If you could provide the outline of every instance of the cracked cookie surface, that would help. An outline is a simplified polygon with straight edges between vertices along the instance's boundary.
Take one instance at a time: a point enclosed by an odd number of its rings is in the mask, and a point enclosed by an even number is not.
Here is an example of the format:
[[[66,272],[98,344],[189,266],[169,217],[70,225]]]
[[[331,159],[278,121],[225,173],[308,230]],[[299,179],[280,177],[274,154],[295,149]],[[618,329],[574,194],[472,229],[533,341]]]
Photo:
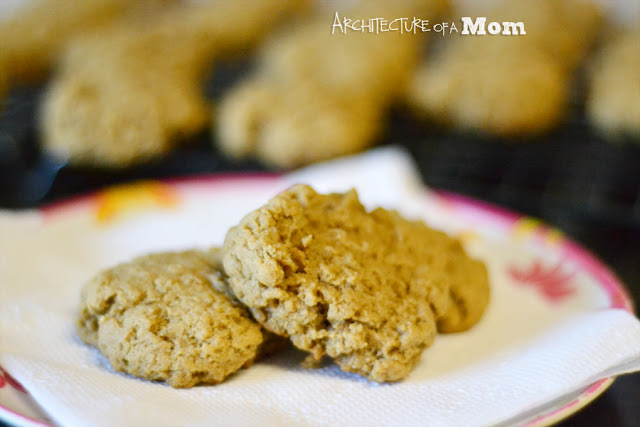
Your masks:
[[[202,383],[218,383],[242,367],[250,365],[260,351],[264,338],[260,325],[253,321],[245,310],[216,289],[225,288],[221,283],[224,279],[218,249],[206,251],[189,251],[174,253],[162,253],[143,256],[100,273],[84,286],[77,325],[78,334],[87,343],[97,347],[109,360],[113,368],[145,379],[164,381],[174,387],[189,387]]]
[[[436,317],[437,328],[439,333],[453,333],[466,331],[478,322],[487,308],[490,297],[490,287],[488,274],[484,263],[469,256],[458,239],[454,238],[443,232],[426,226],[421,221],[410,221],[395,212],[378,209],[371,213],[377,218],[386,220],[389,225],[401,229],[407,237],[407,247],[418,248],[412,250],[417,274],[434,276],[432,283],[445,283],[445,287],[440,286],[444,293],[430,294],[432,308]]]
[[[355,190],[344,194],[320,195],[308,186],[298,185],[274,197],[268,204],[249,214],[226,234],[223,259],[232,292],[265,328],[277,334],[289,337],[295,346],[309,352],[318,359],[325,355],[331,356],[343,370],[357,373],[376,381],[395,381],[405,378],[417,363],[423,350],[432,343],[436,332],[436,315],[443,315],[449,307],[449,285],[441,270],[436,270],[432,263],[419,261],[434,255],[423,234],[433,231],[422,223],[404,220],[397,213],[381,209],[368,212],[359,201]]]

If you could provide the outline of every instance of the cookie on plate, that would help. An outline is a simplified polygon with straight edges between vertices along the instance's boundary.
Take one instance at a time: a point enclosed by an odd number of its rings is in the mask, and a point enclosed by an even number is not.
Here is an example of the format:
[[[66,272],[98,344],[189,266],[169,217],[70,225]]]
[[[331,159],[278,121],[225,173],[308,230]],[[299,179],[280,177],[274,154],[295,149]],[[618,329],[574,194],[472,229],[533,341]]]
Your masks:
[[[449,282],[449,307],[445,313],[437,319],[438,332],[445,333],[463,332],[469,329],[479,321],[486,310],[490,299],[490,287],[487,269],[484,263],[468,256],[464,249],[458,240],[452,238],[444,233],[436,232],[434,240],[438,242],[433,245],[441,248],[440,252],[443,256],[443,260],[439,265]]]
[[[401,230],[406,235],[406,246],[421,248],[414,254],[419,257],[414,266],[420,274],[439,276],[439,283],[446,283],[446,291],[444,295],[436,294],[440,299],[432,302],[432,308],[436,317],[437,328],[439,333],[452,333],[466,331],[477,323],[484,313],[488,305],[490,296],[490,288],[487,270],[484,263],[470,257],[466,252],[459,241],[443,232],[426,226],[421,221],[410,221],[404,218],[396,212],[382,209],[375,209],[371,214],[383,223],[387,223],[391,227]]]
[[[260,325],[251,319],[246,310],[215,289],[215,283],[224,281],[218,249],[207,251],[190,251],[175,253],[162,253],[143,256],[100,273],[84,286],[77,324],[78,335],[87,343],[97,347],[109,360],[113,368],[144,379],[163,381],[175,388],[189,387],[202,383],[218,383],[242,367],[250,365],[258,354],[265,339]],[[267,339],[269,350],[274,341]]]
[[[257,321],[274,333],[289,337],[295,346],[311,353],[317,360],[325,355],[331,356],[343,370],[357,373],[376,381],[396,381],[406,377],[419,360],[423,350],[433,343],[436,332],[436,318],[448,310],[448,280],[426,260],[434,254],[422,234],[431,230],[422,223],[401,220],[398,214],[380,208],[368,213],[353,190],[345,194],[320,195],[309,186],[297,185],[271,199],[268,204],[249,214],[226,234],[223,252],[223,260],[231,290],[237,298],[249,308]]]

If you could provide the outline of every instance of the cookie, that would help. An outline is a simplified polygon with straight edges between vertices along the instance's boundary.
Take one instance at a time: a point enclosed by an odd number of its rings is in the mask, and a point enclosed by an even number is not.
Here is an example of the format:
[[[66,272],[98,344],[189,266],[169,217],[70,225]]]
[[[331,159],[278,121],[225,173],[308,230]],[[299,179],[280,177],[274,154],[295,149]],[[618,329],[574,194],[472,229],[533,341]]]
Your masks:
[[[58,73],[45,97],[40,122],[44,150],[51,155],[77,165],[104,168],[123,168],[159,157],[173,149],[185,139],[205,129],[210,122],[211,106],[201,86],[214,61],[224,55],[245,52],[284,17],[298,7],[302,0],[275,2],[267,0],[244,0],[233,2],[185,2],[133,21],[121,22],[93,35],[76,41],[68,47]]]
[[[569,90],[573,71],[591,46],[603,20],[599,9],[593,4],[576,0],[561,1],[549,0],[510,0],[500,4],[493,12],[487,14],[487,22],[523,22],[526,34],[514,36],[488,34],[484,36],[453,34],[441,51],[428,60],[413,77],[407,93],[407,101],[419,115],[444,125],[500,137],[517,137],[547,132],[561,122],[568,112]]]
[[[60,56],[66,45],[74,38],[89,33],[118,19],[141,7],[148,7],[167,0],[144,0],[140,2],[132,2],[128,0],[92,0],[68,2],[61,0],[38,0],[23,6],[16,12],[0,22],[0,38],[2,45],[0,52],[0,81],[5,80],[12,84],[30,83],[42,79]]]
[[[625,135],[640,137],[640,92],[640,27],[619,35],[606,43],[590,71],[590,84],[587,105],[587,113],[595,127],[608,137],[617,137]]]
[[[454,125],[459,129],[506,137],[540,133],[550,130],[564,118],[567,107],[568,75],[546,55],[536,48],[528,45],[520,45],[517,40],[503,40],[499,48],[480,47],[480,43],[474,43],[482,53],[481,57],[456,49],[447,56],[429,64],[415,75],[408,94],[408,101],[420,115],[445,125]],[[494,43],[483,38],[482,42]]]
[[[433,276],[438,276],[439,283],[446,283],[445,294],[438,293],[434,295],[439,297],[432,306],[435,315],[438,332],[443,333],[453,333],[467,331],[479,321],[486,310],[490,297],[490,288],[488,274],[484,263],[469,256],[464,249],[460,241],[441,231],[427,227],[420,221],[410,221],[404,218],[396,212],[376,208],[371,214],[381,221],[397,229],[402,229],[407,238],[406,245],[421,248],[415,268],[420,269],[426,268],[423,274]]]
[[[391,31],[377,33],[350,31],[343,35],[336,27],[332,35],[331,23],[336,11],[313,17],[265,44],[261,50],[259,64],[254,74],[234,88],[223,99],[217,112],[215,141],[228,156],[235,157],[255,157],[272,167],[285,168],[306,164],[360,151],[375,143],[383,128],[386,114],[392,102],[402,95],[420,54],[422,36]],[[352,10],[341,8],[337,15],[344,17],[374,17],[391,19],[410,16],[428,16],[435,19],[445,7],[443,0],[393,2],[386,0],[361,2]]]
[[[297,185],[271,199],[268,204],[249,214],[227,233],[223,249],[223,260],[231,291],[266,329],[289,338],[295,346],[310,353],[318,360],[325,355],[331,356],[343,370],[357,373],[375,381],[397,381],[406,377],[419,360],[423,350],[433,343],[436,332],[436,316],[448,310],[448,283],[442,274],[423,261],[434,254],[428,243],[417,236],[430,230],[420,222],[398,221],[399,215],[382,209],[367,213],[354,191],[343,194],[319,195],[309,186]]]
[[[105,64],[103,71],[95,72],[77,69],[63,78],[54,80],[47,90],[41,111],[40,125],[43,135],[43,148],[50,155],[74,165],[104,168],[122,168],[160,157],[175,148],[179,135],[192,135],[206,125],[210,112],[210,106],[201,96],[198,85],[160,73],[146,82],[163,90],[151,91],[141,85],[136,73],[127,72],[127,64],[119,61],[119,65]]]
[[[488,21],[502,22],[507,21],[523,22],[527,33],[524,37],[506,37],[521,40],[522,44],[534,45],[538,47],[563,69],[570,72],[574,68],[589,49],[597,37],[603,23],[603,12],[595,2],[588,0],[507,0],[502,3],[492,12],[488,14]],[[503,38],[498,36],[493,39]]]
[[[235,304],[222,293],[215,290],[225,278],[221,266],[218,249],[207,251],[192,251],[154,254],[140,257],[102,272],[88,282],[83,289],[76,331],[85,342],[98,348],[110,362],[113,368],[148,380],[163,381],[175,388],[190,387],[199,384],[214,384],[220,382],[239,369],[253,362],[265,341],[260,325],[251,319],[245,309]],[[274,339],[268,339],[267,350],[272,349]]]
[[[441,257],[437,265],[449,282],[449,306],[445,313],[438,317],[437,322],[438,333],[454,333],[466,331],[475,325],[482,317],[488,306],[490,298],[490,288],[488,272],[484,263],[469,256],[464,249],[459,241],[441,232],[432,232],[432,246],[438,248],[438,253]]]
[[[233,158],[256,157],[273,167],[287,167],[306,164],[360,151],[366,148],[382,128],[383,118],[381,112],[366,101],[357,107],[331,97],[319,97],[316,89],[301,87],[286,93],[280,85],[261,80],[248,80],[233,89],[232,94],[223,100],[218,111],[217,140],[225,154]]]

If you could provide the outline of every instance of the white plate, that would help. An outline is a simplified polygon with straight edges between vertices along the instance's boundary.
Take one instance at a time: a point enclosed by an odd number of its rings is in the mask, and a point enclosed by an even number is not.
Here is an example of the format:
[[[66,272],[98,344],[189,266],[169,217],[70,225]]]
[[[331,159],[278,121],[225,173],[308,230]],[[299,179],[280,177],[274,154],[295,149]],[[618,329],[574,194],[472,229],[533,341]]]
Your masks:
[[[42,279],[37,270],[52,268],[52,281],[56,273],[52,265],[67,262],[67,285],[59,290],[71,298],[70,307],[77,301],[81,283],[97,269],[145,252],[207,245],[222,241],[226,229],[242,215],[268,199],[282,185],[275,176],[218,176],[209,178],[167,182],[149,182],[110,189],[93,195],[47,207],[35,212],[8,214],[0,218],[0,226],[9,227],[18,235],[30,233],[37,245],[21,248],[10,242],[0,243],[0,272],[3,263],[20,262],[28,256],[39,263],[27,276]],[[554,323],[576,314],[609,308],[620,308],[632,312],[632,303],[622,284],[600,261],[557,231],[535,220],[452,194],[426,192],[422,214],[429,223],[459,236],[471,253],[482,258],[488,263],[492,278],[492,302],[485,317],[472,334],[481,334],[501,323],[497,313],[507,305],[522,305],[512,314],[526,320],[543,318],[541,325],[528,327],[531,336],[553,329]],[[0,373],[0,420],[17,425],[47,425],[53,422],[30,396],[35,390],[25,390],[6,371]],[[518,423],[529,425],[544,425],[557,421],[582,408],[605,390],[613,381],[608,377],[574,393],[536,407],[533,412],[518,416]],[[463,335],[439,336],[434,346],[454,345],[467,338]],[[35,300],[34,304],[44,304],[37,286],[23,294]],[[432,366],[438,364],[438,357],[424,356]],[[491,358],[493,353],[487,349],[481,357]],[[66,257],[52,256],[57,252],[64,252]],[[46,256],[54,260],[48,265]],[[95,369],[109,369],[98,365]],[[139,381],[126,377],[125,381]],[[501,336],[497,331],[490,336]]]

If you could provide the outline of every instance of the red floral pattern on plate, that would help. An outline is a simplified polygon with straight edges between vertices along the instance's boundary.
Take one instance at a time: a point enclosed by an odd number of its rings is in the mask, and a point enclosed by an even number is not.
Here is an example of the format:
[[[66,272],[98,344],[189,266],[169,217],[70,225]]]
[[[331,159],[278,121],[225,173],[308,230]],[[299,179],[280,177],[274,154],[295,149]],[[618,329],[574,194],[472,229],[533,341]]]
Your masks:
[[[571,282],[575,272],[568,272],[564,271],[562,261],[553,267],[544,266],[541,260],[537,259],[533,263],[528,269],[521,269],[515,266],[508,267],[508,272],[511,278],[518,283],[535,287],[547,301],[554,303],[561,302],[575,293],[575,289]]]

